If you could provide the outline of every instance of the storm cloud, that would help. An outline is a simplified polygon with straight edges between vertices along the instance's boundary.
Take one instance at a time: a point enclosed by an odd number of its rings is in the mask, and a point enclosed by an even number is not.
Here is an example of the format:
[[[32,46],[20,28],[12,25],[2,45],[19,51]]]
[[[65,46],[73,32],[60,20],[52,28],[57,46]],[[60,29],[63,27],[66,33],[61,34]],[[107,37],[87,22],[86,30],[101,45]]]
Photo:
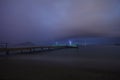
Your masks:
[[[47,41],[51,40],[62,39],[71,37],[120,37],[120,0],[0,0],[0,40],[11,42],[30,41]]]

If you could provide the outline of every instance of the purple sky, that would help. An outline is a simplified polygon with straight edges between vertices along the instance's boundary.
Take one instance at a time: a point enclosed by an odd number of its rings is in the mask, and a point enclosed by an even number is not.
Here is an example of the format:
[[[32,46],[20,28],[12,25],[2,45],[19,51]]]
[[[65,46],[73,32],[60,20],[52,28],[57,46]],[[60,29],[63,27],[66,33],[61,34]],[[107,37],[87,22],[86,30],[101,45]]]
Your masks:
[[[0,41],[4,41],[13,43],[14,42],[24,42],[28,41],[41,42],[56,40],[61,39],[71,38],[78,37],[120,37],[120,0],[0,0]]]

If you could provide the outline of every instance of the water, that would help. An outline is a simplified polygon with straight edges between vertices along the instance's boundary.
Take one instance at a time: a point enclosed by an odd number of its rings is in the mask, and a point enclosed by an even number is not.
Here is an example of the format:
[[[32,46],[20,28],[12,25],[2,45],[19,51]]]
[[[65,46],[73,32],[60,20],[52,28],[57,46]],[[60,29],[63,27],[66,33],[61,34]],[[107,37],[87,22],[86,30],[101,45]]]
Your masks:
[[[87,47],[71,48],[58,50],[45,52],[36,53],[28,54],[22,54],[4,57],[0,57],[0,64],[1,64],[0,68],[1,74],[0,72],[0,79],[5,79],[10,80],[8,79],[27,80],[25,79],[34,80],[43,80],[47,79],[47,80],[51,79],[58,80],[96,80],[96,79],[103,80],[120,80],[119,73],[120,75],[120,47],[112,46],[85,46]],[[2,75],[3,78],[1,78]]]

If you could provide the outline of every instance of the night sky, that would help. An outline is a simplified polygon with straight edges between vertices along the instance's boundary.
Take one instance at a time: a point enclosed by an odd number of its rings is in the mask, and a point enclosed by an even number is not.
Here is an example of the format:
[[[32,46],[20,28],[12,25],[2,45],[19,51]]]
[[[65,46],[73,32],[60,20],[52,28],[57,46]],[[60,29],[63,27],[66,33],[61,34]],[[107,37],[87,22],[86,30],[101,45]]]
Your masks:
[[[85,37],[89,37],[114,38],[119,38],[120,36],[120,0],[0,0],[0,41],[11,43],[17,43],[29,41],[38,42],[43,42],[41,43],[57,40],[61,40],[79,37],[80,38]]]

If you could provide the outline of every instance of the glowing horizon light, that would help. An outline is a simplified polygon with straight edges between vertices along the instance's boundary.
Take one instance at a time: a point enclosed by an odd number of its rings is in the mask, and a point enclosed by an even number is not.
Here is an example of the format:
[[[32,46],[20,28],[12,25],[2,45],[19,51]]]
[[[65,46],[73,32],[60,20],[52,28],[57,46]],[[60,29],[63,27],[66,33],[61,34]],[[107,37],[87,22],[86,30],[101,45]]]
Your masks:
[[[55,42],[56,45],[58,45],[58,42]]]
[[[69,40],[69,44],[71,47],[72,43],[72,42],[73,41]]]

